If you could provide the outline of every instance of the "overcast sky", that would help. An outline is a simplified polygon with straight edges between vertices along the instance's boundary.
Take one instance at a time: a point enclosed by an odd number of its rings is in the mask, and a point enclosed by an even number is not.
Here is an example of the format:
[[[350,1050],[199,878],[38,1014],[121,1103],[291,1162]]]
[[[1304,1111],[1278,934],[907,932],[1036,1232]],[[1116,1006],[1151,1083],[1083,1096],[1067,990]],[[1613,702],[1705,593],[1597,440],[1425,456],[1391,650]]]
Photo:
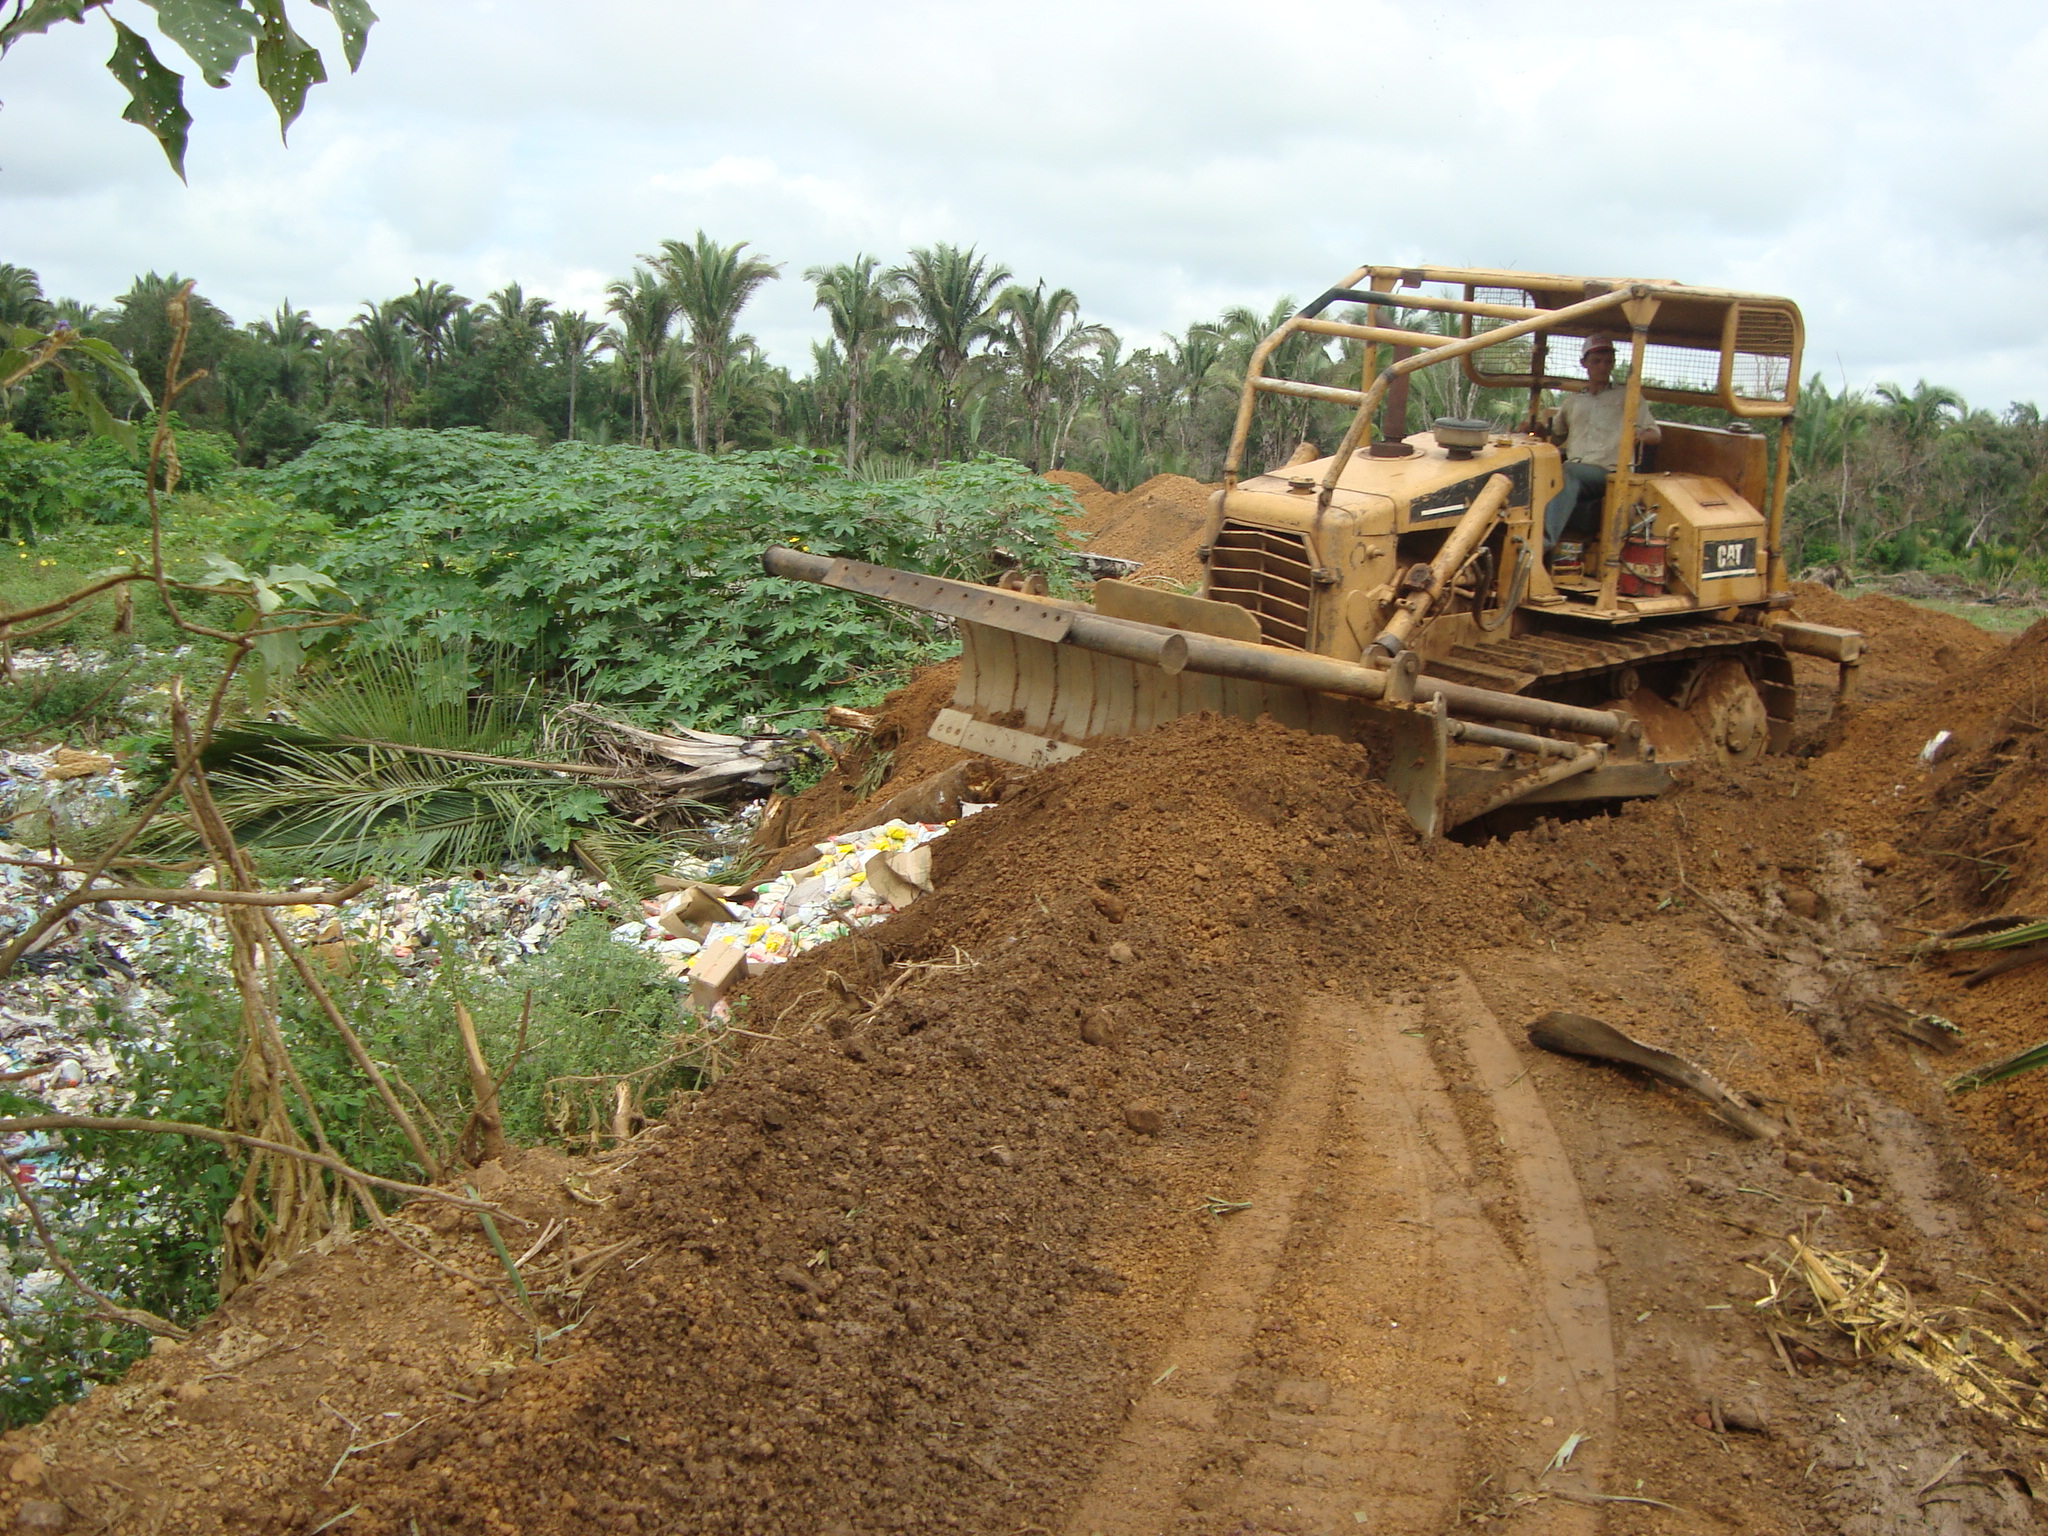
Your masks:
[[[259,317],[285,296],[329,326],[427,276],[476,298],[514,278],[555,302],[602,312],[602,286],[665,236],[747,240],[785,267],[743,321],[777,360],[802,370],[821,329],[802,270],[865,250],[888,260],[937,239],[982,246],[1022,277],[1074,288],[1088,313],[1139,345],[1227,306],[1310,296],[1362,261],[1416,261],[1678,279],[1788,294],[1806,310],[1809,370],[1857,385],[1925,378],[1960,389],[1975,406],[2048,399],[2048,176],[2048,11],[2013,0],[1936,7],[1885,0],[1376,4],[1371,0],[1036,0],[1032,5],[882,0],[719,5],[627,0],[385,0],[360,74],[345,76],[327,16],[296,0],[297,25],[327,53],[336,79],[317,89],[285,149],[248,63],[225,92],[187,81],[196,127],[183,186],[144,130],[122,122],[104,18],[22,41],[0,67],[0,259],[37,268],[50,293],[107,302],[147,268],[189,276],[240,321]],[[152,12],[118,0],[138,31]]]

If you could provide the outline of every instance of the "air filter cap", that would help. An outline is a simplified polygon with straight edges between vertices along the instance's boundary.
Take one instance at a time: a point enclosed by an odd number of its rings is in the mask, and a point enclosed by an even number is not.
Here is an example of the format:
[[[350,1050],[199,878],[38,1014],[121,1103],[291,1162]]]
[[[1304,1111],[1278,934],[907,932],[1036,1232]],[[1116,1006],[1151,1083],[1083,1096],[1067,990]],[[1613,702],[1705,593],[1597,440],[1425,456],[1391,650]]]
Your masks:
[[[1486,446],[1492,428],[1487,421],[1467,418],[1440,417],[1433,422],[1432,431],[1437,443],[1445,449],[1475,450]]]

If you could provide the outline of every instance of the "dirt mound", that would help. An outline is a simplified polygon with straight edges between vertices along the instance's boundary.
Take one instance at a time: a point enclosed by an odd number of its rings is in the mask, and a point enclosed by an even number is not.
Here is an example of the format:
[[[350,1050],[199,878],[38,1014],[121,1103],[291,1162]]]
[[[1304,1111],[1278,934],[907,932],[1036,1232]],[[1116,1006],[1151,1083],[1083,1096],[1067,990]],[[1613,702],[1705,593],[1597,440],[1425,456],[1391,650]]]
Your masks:
[[[1939,682],[1853,716],[1837,748],[1812,762],[1808,777],[1822,795],[1825,815],[1854,832],[1864,856],[1880,874],[1906,927],[1898,936],[1903,945],[1925,932],[1991,913],[2048,914],[2048,854],[2039,833],[2048,820],[2048,621],[2010,641],[1953,630],[1964,622],[1882,598],[1866,597],[1815,612],[1802,589],[1800,610],[1822,622],[1856,624],[1876,614],[1897,621],[1892,637],[1969,647],[1971,661],[1952,662]],[[1965,1049],[1942,1070],[1993,1060],[2040,1042],[2048,1032],[2048,966],[2034,966],[1967,989],[1959,979],[1972,965],[1916,972],[1910,984],[1922,1005],[1962,1025]],[[2028,1190],[2048,1190],[2048,1074],[2035,1074],[1953,1100],[1955,1112],[1969,1125],[1972,1153]],[[1921,756],[1944,730],[1950,734],[1931,765]],[[1897,664],[1901,648],[1893,647],[1872,665]]]
[[[2018,1261],[1977,1250],[1965,1172],[1934,1209],[1941,1113],[1902,1050],[1850,1042],[1920,1096],[1919,1163],[1883,1163],[1892,1106],[1778,1001],[1776,968],[1802,939],[1786,895],[1850,901],[1828,858],[1819,762],[1695,776],[1671,798],[1483,847],[1418,843],[1357,745],[1195,716],[1049,770],[934,845],[936,892],[893,920],[756,978],[743,997],[753,1053],[576,1199],[564,1258],[615,1253],[537,1364],[505,1301],[459,1311],[382,1236],[306,1263],[325,1289],[266,1288],[263,1378],[202,1383],[215,1333],[149,1367],[133,1403],[110,1390],[5,1447],[44,1458],[101,1529],[300,1533],[329,1522],[356,1533],[785,1532],[1348,1529],[1361,1509],[1389,1530],[1447,1530],[1472,1498],[1502,1517],[1575,1428],[1593,1435],[1578,1455],[1733,1530],[1846,1528],[1817,1511],[1850,1482],[1858,1413],[1893,1434],[1911,1488],[1966,1453],[2017,1466],[1908,1371],[1866,1382],[1819,1354],[1780,1375],[1753,1317],[1756,1263],[1797,1211],[1835,1243],[1995,1276]],[[1515,1038],[1532,1013],[1562,1006],[1638,1024],[1799,1121],[1794,1144],[1739,1143],[1695,1106],[1599,1067],[1531,1055]],[[425,1368],[383,1343],[375,1323],[311,1301],[402,1296],[413,1326],[469,1342]],[[1776,1435],[1713,1433],[1723,1405],[1773,1397]],[[891,703],[898,722],[939,696],[929,673]],[[459,1373],[479,1348],[500,1358],[482,1381]],[[0,1524],[30,1488],[0,1490]]]
[[[1796,616],[1806,621],[1856,629],[1869,637],[1869,654],[1886,668],[1932,678],[1953,674],[1958,664],[1983,657],[2003,644],[2000,638],[1962,618],[1882,594],[1867,594],[1850,599],[1818,583],[1799,583],[1794,586]]]
[[[2039,848],[2037,834],[2048,809],[2048,747],[2041,735],[2048,718],[2048,622],[2007,643],[1992,639],[1966,662],[1955,662],[1938,683],[1856,712],[1841,731],[1839,746],[1813,762],[1813,774],[1842,822],[1876,847],[1896,879],[1921,887],[1908,904],[1930,925],[1999,910],[2048,910],[2048,852]],[[1949,733],[1931,764],[1922,758],[1943,731]]]
[[[840,763],[815,784],[792,799],[780,844],[789,847],[806,846],[835,833],[876,824],[863,818],[894,795],[925,778],[966,759],[971,755],[931,739],[928,732],[939,711],[951,705],[958,682],[960,662],[956,659],[921,668],[904,687],[889,695],[877,711],[875,731],[855,741]]]
[[[1073,526],[1090,552],[1141,561],[1140,576],[1162,578],[1175,582],[1197,582],[1201,577],[1198,552],[1210,513],[1209,498],[1215,488],[1180,475],[1162,474],[1153,477],[1126,494],[1082,495],[1085,513]]]
[[[395,1451],[335,1481],[360,1530],[568,1532],[655,1516],[703,1532],[1010,1528],[1057,1519],[1148,1368],[1147,1329],[1176,1307],[1173,1267],[1203,1243],[1202,1192],[1231,1185],[1280,1062],[1263,1044],[1280,1000],[1359,955],[1359,937],[1393,911],[1393,885],[1427,865],[1433,872],[1375,958],[1388,976],[1483,921],[1494,895],[1465,850],[1420,851],[1354,745],[1200,717],[1052,770],[935,846],[937,896],[864,939],[822,949],[753,983],[747,1027],[773,1036],[636,1168],[613,1239],[634,1235],[649,1253],[584,1326],[575,1368],[521,1374],[500,1403],[463,1410],[457,1439],[428,1458]]]
[[[1082,473],[1062,470],[1045,472],[1042,478],[1073,491],[1077,496],[1084,499],[1092,495],[1112,495],[1101,484],[1092,477]]]
[[[415,1451],[449,1435],[446,1408],[500,1396],[534,1350],[534,1330],[518,1310],[494,1252],[473,1217],[419,1201],[392,1218],[389,1231],[327,1241],[259,1284],[241,1289],[183,1345],[163,1341],[120,1380],[0,1441],[12,1477],[0,1487],[0,1524],[37,1529],[17,1499],[62,1504],[75,1518],[65,1530],[301,1533],[346,1506],[322,1488],[330,1470],[393,1435]],[[540,1291],[546,1271],[572,1252],[592,1271],[624,1256],[590,1235],[602,1225],[613,1187],[607,1170],[535,1148],[469,1174],[479,1193],[521,1223],[502,1222],[505,1238],[521,1251],[545,1230],[560,1245],[525,1269],[526,1284]]]
[[[1911,840],[1921,850],[1951,863],[1953,885],[1977,911],[2048,912],[2048,853],[2039,834],[2048,821],[2048,663],[2048,621],[2043,621],[1960,677],[1920,714],[1919,726],[1954,733],[1927,779],[1921,832]]]

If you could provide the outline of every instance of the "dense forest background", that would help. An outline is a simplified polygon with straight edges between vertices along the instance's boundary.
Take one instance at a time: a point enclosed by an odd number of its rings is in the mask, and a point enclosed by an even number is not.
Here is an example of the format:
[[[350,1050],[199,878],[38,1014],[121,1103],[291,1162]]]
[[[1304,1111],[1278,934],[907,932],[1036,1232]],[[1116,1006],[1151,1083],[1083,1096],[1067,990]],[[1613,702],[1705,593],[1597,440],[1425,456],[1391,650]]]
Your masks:
[[[795,277],[744,242],[725,246],[699,232],[692,241],[669,240],[609,286],[603,314],[563,308],[515,283],[477,299],[430,279],[395,297],[365,301],[349,325],[328,331],[286,300],[270,316],[239,322],[199,295],[187,359],[209,375],[179,402],[183,426],[196,431],[187,472],[278,466],[305,452],[331,424],[488,431],[531,439],[719,451],[796,447],[826,452],[864,480],[892,480],[931,465],[992,452],[1040,469],[1076,469],[1120,490],[1162,471],[1216,479],[1249,352],[1296,306],[1285,296],[1264,313],[1240,307],[1142,347],[1089,320],[1071,289],[1023,281],[987,253],[937,243],[892,265],[869,255],[803,272],[826,331],[803,374],[768,361],[741,321],[762,285]],[[2048,429],[2031,403],[1988,412],[1934,383],[1831,389],[1818,374],[1805,383],[1794,451],[1792,562],[1873,570],[1952,569],[1994,586],[2048,578]],[[34,445],[83,442],[86,428],[53,376],[37,376],[0,403],[11,447],[0,449],[0,497],[17,523],[30,493],[88,512],[123,480],[111,443],[89,450],[61,476],[33,470]],[[184,279],[147,273],[106,306],[47,296],[34,271],[0,263],[0,323],[44,327],[60,321],[115,344],[146,381],[160,378],[169,338],[164,302]],[[1276,402],[1262,412],[1252,463],[1283,456],[1302,437],[1329,445],[1342,430],[1338,407]],[[1514,394],[1472,391],[1446,369],[1419,375],[1414,422],[1444,411],[1512,417],[1523,404]],[[1279,374],[1311,382],[1355,381],[1358,343],[1302,337],[1275,358]],[[1443,318],[1416,314],[1403,323],[1422,329]]]

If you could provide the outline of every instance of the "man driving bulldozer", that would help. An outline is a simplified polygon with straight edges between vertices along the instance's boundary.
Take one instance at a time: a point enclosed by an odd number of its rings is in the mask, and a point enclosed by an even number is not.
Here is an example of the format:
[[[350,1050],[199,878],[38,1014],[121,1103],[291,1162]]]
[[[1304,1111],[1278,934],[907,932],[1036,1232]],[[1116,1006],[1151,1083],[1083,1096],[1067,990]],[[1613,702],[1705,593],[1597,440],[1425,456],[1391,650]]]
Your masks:
[[[1589,491],[1597,508],[1620,449],[1626,392],[1612,383],[1616,354],[1612,340],[1595,336],[1585,342],[1580,358],[1588,380],[1585,390],[1568,393],[1551,414],[1548,434],[1562,449],[1564,484],[1545,511],[1545,551],[1547,557],[1567,531],[1582,500]],[[1662,434],[1646,403],[1640,404],[1636,423],[1638,447],[1658,444]]]

